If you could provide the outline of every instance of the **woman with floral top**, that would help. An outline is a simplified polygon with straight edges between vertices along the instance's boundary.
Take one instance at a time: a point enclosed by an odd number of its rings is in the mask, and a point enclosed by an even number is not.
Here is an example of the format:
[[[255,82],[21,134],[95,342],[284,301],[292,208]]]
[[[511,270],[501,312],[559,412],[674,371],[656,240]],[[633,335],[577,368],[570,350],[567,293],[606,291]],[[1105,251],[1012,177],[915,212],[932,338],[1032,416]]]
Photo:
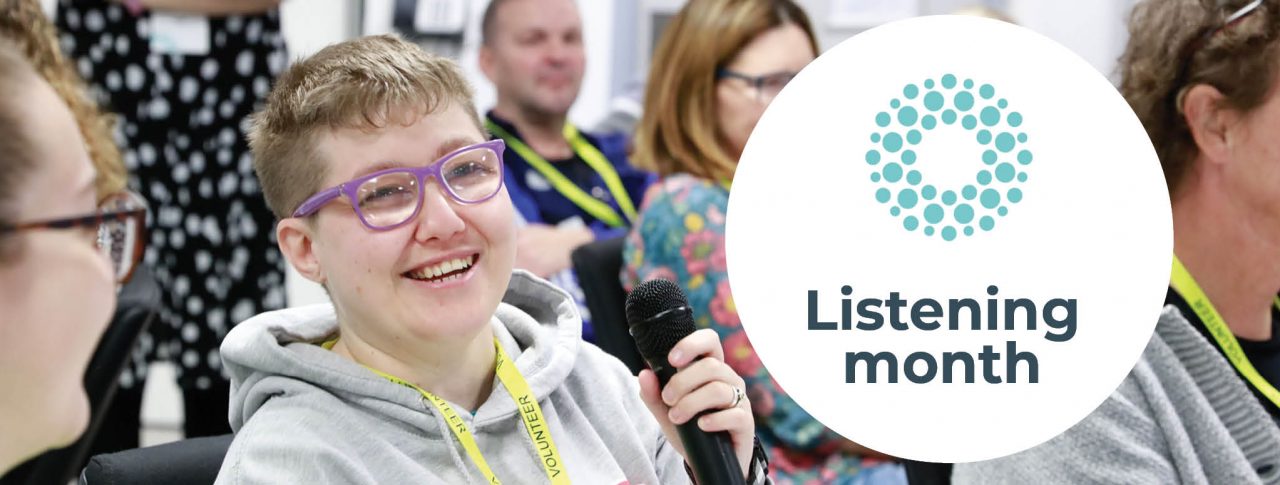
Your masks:
[[[715,329],[723,341],[726,362],[747,382],[759,438],[767,450],[776,483],[906,483],[900,465],[883,463],[885,457],[839,436],[806,413],[777,384],[762,365],[740,323],[727,276],[724,233],[729,190],[737,163],[748,136],[768,104],[797,72],[814,59],[818,49],[807,15],[791,0],[691,0],[669,24],[656,51],[636,140],[634,159],[638,166],[661,174],[663,180],[649,189],[625,246],[623,283],[628,288],[656,277],[676,281],[685,290],[699,327]]]

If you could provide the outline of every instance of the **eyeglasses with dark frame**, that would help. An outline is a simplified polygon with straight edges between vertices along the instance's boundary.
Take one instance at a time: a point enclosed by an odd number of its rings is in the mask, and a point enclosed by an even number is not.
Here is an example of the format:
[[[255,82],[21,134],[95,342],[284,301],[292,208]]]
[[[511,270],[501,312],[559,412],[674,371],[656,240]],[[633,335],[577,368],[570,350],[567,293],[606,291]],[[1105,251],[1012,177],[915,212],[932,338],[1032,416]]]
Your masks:
[[[296,209],[292,216],[298,218],[310,216],[332,200],[343,197],[348,201],[363,225],[372,230],[391,230],[408,222],[420,213],[424,199],[422,187],[427,178],[435,178],[445,193],[461,204],[472,205],[487,201],[496,195],[503,186],[503,171],[502,154],[506,145],[501,138],[456,149],[427,166],[416,168],[392,168],[365,175],[321,191],[310,197]]]
[[[1229,14],[1220,24],[1205,30],[1202,34],[1196,35],[1183,50],[1180,58],[1182,64],[1178,72],[1177,83],[1173,85],[1179,88],[1174,94],[1174,104],[1180,113],[1182,109],[1182,101],[1188,87],[1187,83],[1190,79],[1190,72],[1195,54],[1207,45],[1211,39],[1219,33],[1237,24],[1259,9],[1263,4],[1265,0],[1254,0]],[[1224,1],[1219,3],[1219,9],[1223,6]]]
[[[128,282],[141,259],[143,254],[147,207],[144,199],[134,193],[125,191],[109,196],[99,206],[98,210],[93,214],[7,225],[0,225],[0,235],[32,230],[92,228],[96,229],[95,245],[112,264],[117,283],[123,284]]]
[[[787,71],[781,71],[754,76],[725,68],[719,68],[716,72],[716,80],[735,79],[743,80],[755,90],[757,101],[768,101],[777,96],[780,92],[798,73]]]

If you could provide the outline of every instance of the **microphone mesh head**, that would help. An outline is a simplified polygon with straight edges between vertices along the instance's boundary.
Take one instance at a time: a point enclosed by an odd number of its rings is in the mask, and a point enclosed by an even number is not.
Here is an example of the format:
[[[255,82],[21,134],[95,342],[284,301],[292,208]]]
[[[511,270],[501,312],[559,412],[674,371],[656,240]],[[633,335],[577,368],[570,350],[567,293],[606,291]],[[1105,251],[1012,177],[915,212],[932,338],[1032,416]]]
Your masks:
[[[681,311],[669,312],[659,319],[650,321],[654,317],[666,311],[688,306],[687,299],[679,286],[671,281],[660,279],[655,279],[640,284],[628,296],[625,307],[628,322],[640,353],[647,358],[659,358],[665,361],[667,355],[677,342],[696,330],[691,311]]]

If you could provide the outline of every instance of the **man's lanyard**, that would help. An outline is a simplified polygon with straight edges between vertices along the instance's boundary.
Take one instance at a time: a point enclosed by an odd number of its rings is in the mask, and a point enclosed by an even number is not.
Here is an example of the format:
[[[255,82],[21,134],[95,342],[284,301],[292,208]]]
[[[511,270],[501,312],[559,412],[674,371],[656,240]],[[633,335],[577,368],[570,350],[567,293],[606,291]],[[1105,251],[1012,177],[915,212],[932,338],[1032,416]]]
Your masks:
[[[586,140],[571,123],[564,123],[564,136],[576,154],[601,177],[626,217],[625,221],[612,207],[587,193],[566,177],[549,162],[535,152],[526,144],[490,119],[486,118],[486,126],[491,132],[504,140],[509,147],[522,157],[536,170],[549,181],[558,192],[590,215],[612,227],[625,227],[636,218],[636,211],[616,170],[603,154]]]
[[[1185,299],[1212,336],[1226,357],[1243,377],[1256,389],[1276,406],[1280,408],[1280,391],[1262,377],[1250,362],[1239,343],[1205,294],[1185,267],[1175,255],[1173,259],[1171,278],[1171,285],[1176,292]],[[1273,301],[1276,308],[1280,308],[1280,296]]]
[[[570,484],[568,475],[536,398],[515,365],[504,365],[511,360],[495,336],[495,373],[501,383],[507,388],[523,420],[527,432],[534,444],[536,452],[547,476],[553,485]],[[467,428],[465,423],[452,407],[443,399],[413,384],[381,371],[365,366],[372,372],[394,383],[415,390],[440,411],[453,433],[489,484],[497,485],[501,483],[489,467],[472,434]],[[331,350],[337,339],[322,343],[323,348]]]

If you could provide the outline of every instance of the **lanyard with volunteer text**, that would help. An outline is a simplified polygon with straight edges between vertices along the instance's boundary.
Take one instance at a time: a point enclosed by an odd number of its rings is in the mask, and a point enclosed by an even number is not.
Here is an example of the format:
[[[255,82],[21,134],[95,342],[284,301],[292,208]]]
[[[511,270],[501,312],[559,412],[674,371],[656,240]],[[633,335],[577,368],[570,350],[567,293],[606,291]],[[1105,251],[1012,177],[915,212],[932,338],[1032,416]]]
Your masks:
[[[536,170],[561,194],[590,215],[612,227],[625,227],[636,218],[636,211],[616,170],[603,154],[586,140],[572,124],[565,123],[564,136],[576,154],[601,177],[626,217],[625,221],[612,207],[587,193],[566,177],[549,162],[532,150],[529,146],[493,121],[486,118],[486,126],[491,132],[504,140],[506,144],[524,159]]]
[[[523,420],[527,432],[534,444],[536,452],[547,476],[553,485],[570,484],[568,475],[536,398],[521,374],[511,360],[495,336],[495,373],[501,383],[507,388]],[[440,411],[453,433],[476,466],[484,475],[488,483],[496,485],[501,483],[491,470],[472,434],[456,411],[443,399],[413,384],[391,375],[366,366],[372,372],[394,383],[415,390]],[[323,343],[324,348],[331,349],[337,339]]]
[[[1262,377],[1250,362],[1243,349],[1210,301],[1180,260],[1175,255],[1173,259],[1171,282],[1173,289],[1187,301],[1189,305],[1206,327],[1226,357],[1243,377],[1256,389],[1276,406],[1280,408],[1280,392]],[[1274,302],[1275,307],[1280,308],[1280,296]]]

